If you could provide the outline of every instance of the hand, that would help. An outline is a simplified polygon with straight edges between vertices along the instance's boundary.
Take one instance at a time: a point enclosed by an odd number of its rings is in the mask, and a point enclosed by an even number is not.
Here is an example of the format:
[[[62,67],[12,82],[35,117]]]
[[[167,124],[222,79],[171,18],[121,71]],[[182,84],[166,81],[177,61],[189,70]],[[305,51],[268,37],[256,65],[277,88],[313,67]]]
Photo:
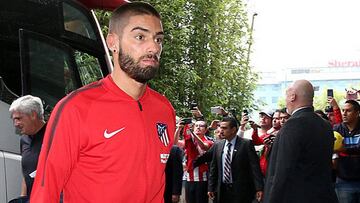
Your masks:
[[[202,115],[201,111],[197,108],[199,107],[194,107],[193,111],[192,109],[191,111],[192,115],[196,118],[200,118],[204,116]]]
[[[357,90],[353,88],[349,90],[346,89],[346,100],[356,100],[357,98],[357,96],[358,90]]]
[[[180,200],[180,195],[172,195],[172,202],[175,203],[179,202]]]
[[[213,120],[210,125],[209,128],[212,129],[216,129],[217,128],[220,121],[218,120]]]
[[[240,124],[241,126],[245,126],[249,121],[249,119],[248,115],[243,115],[241,119]]]
[[[184,123],[183,125],[180,121],[179,124],[178,122],[176,126],[179,130],[184,128]]]
[[[249,123],[251,127],[251,128],[255,129],[260,128],[258,127],[260,126],[253,121],[249,121]]]
[[[263,191],[257,191],[256,194],[256,200],[259,202],[261,202],[263,198]]]
[[[229,113],[225,111],[226,110],[222,107],[220,107],[220,111],[222,111],[218,114],[220,115],[227,116]]]
[[[339,107],[336,101],[333,97],[328,97],[328,102],[331,107],[333,107],[333,109],[339,109]]]
[[[267,145],[272,145],[274,141],[276,136],[272,134],[268,135],[268,136],[264,138],[264,144]]]
[[[216,199],[215,198],[215,196],[214,192],[208,192],[208,197],[212,200]]]

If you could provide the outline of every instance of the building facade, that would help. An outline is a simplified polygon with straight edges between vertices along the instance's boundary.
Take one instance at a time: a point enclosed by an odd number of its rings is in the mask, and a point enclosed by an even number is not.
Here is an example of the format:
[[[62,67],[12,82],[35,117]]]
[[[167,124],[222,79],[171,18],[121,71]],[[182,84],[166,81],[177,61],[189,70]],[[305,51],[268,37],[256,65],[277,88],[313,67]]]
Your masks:
[[[257,88],[254,93],[254,96],[261,108],[272,109],[277,109],[279,100],[285,97],[285,90],[294,80],[305,79],[311,81],[315,90],[315,95],[317,95],[328,89],[334,89],[335,92],[341,92],[351,88],[360,89],[360,61],[354,62],[346,61],[348,62],[330,61],[327,67],[293,68],[277,70],[278,71],[259,72],[259,78]]]

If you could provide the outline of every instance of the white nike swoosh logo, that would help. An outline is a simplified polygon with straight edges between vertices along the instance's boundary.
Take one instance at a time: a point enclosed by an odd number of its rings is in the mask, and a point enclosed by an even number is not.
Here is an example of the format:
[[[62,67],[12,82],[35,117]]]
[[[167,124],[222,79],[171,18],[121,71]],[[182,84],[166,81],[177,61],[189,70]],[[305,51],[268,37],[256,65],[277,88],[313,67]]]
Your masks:
[[[104,137],[107,138],[107,139],[112,137],[118,133],[125,129],[125,127],[122,128],[117,130],[110,133],[107,132],[107,128],[104,132]]]

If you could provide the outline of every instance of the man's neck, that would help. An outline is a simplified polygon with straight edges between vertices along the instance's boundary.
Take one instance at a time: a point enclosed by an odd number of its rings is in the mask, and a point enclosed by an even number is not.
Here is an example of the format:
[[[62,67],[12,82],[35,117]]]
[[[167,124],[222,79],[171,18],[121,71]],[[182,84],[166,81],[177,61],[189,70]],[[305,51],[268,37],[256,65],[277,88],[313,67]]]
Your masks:
[[[355,121],[350,123],[347,123],[345,124],[349,130],[349,131],[353,131],[356,127],[358,123],[358,120]]]
[[[268,133],[266,132],[272,128],[270,127],[269,129],[268,127],[264,128],[266,127],[262,128],[264,127],[260,128],[259,133],[259,135],[262,135]]]
[[[120,67],[114,67],[114,71],[111,74],[111,76],[116,85],[127,94],[133,98],[134,100],[138,100],[144,93],[146,89],[146,84],[138,82],[128,76],[125,72],[120,69]]]
[[[35,135],[42,129],[45,124],[45,121],[41,120],[40,120],[35,123],[34,124],[34,128],[36,129],[32,135],[29,136],[34,136]]]
[[[305,108],[309,108],[313,106],[309,105],[307,105],[303,104],[305,105],[299,105],[294,108],[293,112],[291,112],[291,115],[300,110]]]
[[[235,133],[234,135],[230,137],[227,139],[225,139],[229,142],[231,142],[237,135]]]

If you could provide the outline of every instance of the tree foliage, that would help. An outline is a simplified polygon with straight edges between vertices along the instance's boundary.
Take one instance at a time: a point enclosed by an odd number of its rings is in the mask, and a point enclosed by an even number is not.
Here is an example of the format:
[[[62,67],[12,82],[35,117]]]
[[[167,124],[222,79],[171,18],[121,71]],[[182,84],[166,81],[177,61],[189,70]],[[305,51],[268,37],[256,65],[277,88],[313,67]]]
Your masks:
[[[168,97],[176,110],[178,115],[183,116],[187,113],[191,102],[197,102],[199,107],[205,115],[209,115],[210,107],[219,105],[239,111],[244,108],[252,107],[253,95],[257,76],[251,69],[246,61],[248,52],[249,34],[250,31],[244,3],[240,0],[148,0],[148,2],[155,6],[162,16],[162,20],[165,33],[165,39],[161,61],[160,73],[157,78],[150,82],[150,86]],[[106,25],[107,13],[99,12],[101,25]]]

